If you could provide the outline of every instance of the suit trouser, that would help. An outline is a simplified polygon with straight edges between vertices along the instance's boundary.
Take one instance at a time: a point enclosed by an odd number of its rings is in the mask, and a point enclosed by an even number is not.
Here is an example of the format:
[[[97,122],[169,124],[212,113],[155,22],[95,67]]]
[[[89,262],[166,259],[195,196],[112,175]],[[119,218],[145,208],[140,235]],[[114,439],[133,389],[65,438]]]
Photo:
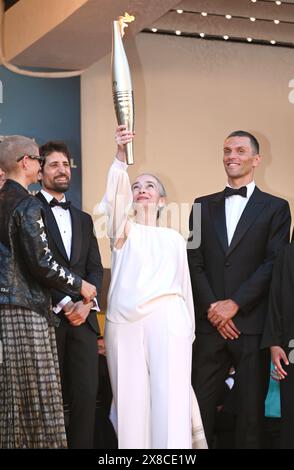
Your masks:
[[[156,448],[160,449],[169,448],[191,448],[191,367],[192,345],[192,328],[191,321],[183,300],[177,296],[165,296],[148,303],[150,312],[144,317],[136,321],[121,324],[106,322],[106,339],[107,357],[117,416],[117,429],[119,448]]]
[[[235,384],[231,392],[229,411],[235,412],[236,417],[235,444],[237,448],[261,448],[263,439],[264,409],[264,403],[268,389],[269,375],[269,351],[260,351],[260,343],[261,337],[257,335],[247,335],[241,334],[239,338],[234,340],[224,340],[217,331],[207,334],[198,333],[193,352],[193,364],[192,381],[198,401],[208,444],[210,448],[213,440],[216,413],[216,409],[220,402],[221,393],[230,367],[234,366],[236,371],[235,376]]]
[[[283,367],[288,374],[286,378],[280,381],[281,401],[281,449],[294,449],[294,365],[293,360],[291,363],[291,354],[289,357],[289,349],[285,347],[285,352],[286,352],[290,362],[288,366],[287,366],[282,362]],[[292,349],[292,355],[293,353],[293,347]]]
[[[75,449],[91,449],[94,445],[94,437],[96,405],[98,382],[98,358],[97,333],[91,328],[87,322],[77,327],[71,326],[66,318],[62,317],[60,325],[56,330],[56,337],[61,376],[62,389],[64,401],[69,404],[69,424],[67,432],[68,442],[68,447]]]

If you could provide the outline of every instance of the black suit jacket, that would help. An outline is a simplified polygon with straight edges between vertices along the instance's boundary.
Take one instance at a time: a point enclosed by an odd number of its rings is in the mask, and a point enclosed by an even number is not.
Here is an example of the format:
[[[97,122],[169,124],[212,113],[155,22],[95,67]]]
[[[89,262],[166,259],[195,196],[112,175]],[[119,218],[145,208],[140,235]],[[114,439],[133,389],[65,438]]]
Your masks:
[[[90,283],[96,286],[98,295],[97,298],[99,303],[103,276],[103,269],[97,241],[94,232],[93,223],[90,215],[78,209],[71,204],[70,211],[72,222],[72,246],[70,259],[69,260],[53,213],[49,205],[40,191],[36,196],[43,203],[47,224],[49,241],[49,246],[57,262]],[[99,334],[99,328],[95,311],[91,311],[87,319],[93,329]],[[63,291],[52,290],[52,297],[53,305],[57,305],[66,295]],[[72,297],[73,301],[77,301],[82,299],[82,297]]]
[[[288,352],[289,344],[293,342],[294,334],[294,316],[293,312],[294,298],[294,243],[292,242],[284,247],[275,261],[269,299],[269,313],[267,317],[262,343],[263,348],[280,345]],[[289,346],[293,350],[293,344]]]
[[[230,246],[228,246],[226,225],[224,192],[221,192],[199,198],[194,201],[201,204],[201,244],[199,248],[188,249],[188,255],[196,315],[196,328],[198,332],[211,332],[215,330],[207,319],[207,311],[211,303],[229,298],[234,300],[240,307],[239,311],[233,320],[242,333],[249,334],[258,334],[262,333],[268,306],[268,296],[274,260],[280,248],[289,241],[289,235],[291,219],[289,205],[287,201],[261,191],[256,187],[243,212],[237,226]],[[190,218],[190,230],[193,231],[193,209]]]

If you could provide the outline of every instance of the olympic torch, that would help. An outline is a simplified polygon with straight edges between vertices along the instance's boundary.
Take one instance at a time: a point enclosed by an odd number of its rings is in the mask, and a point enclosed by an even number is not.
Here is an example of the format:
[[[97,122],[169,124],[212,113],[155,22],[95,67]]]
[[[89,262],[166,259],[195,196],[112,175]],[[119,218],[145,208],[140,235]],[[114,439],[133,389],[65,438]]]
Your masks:
[[[113,21],[112,55],[112,87],[114,104],[117,120],[119,125],[126,124],[128,131],[134,131],[134,98],[130,70],[122,39],[124,35],[124,30],[128,25],[127,23],[133,22],[135,18],[125,13],[124,17],[119,17],[117,21]],[[133,149],[133,142],[126,144],[126,156],[128,165],[134,164]]]

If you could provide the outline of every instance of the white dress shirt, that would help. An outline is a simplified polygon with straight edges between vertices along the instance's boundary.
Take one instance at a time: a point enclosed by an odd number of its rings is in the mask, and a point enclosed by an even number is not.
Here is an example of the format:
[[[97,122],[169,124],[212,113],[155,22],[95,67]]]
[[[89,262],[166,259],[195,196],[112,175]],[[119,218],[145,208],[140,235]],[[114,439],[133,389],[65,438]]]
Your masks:
[[[255,188],[255,182],[253,181],[246,185],[247,189],[247,198],[240,195],[233,195],[225,199],[225,203],[226,223],[227,231],[228,245],[230,245],[236,228],[242,214]],[[228,183],[227,186],[231,187]]]
[[[66,210],[59,206],[55,206],[51,208],[57,224],[68,258],[69,260],[71,255],[72,237],[72,224],[71,217],[69,209]],[[44,190],[41,190],[42,195],[44,196],[49,204],[53,198],[53,196]],[[66,202],[65,196],[58,202]]]
[[[66,210],[59,206],[55,206],[51,208],[51,209],[55,218],[66,252],[69,260],[71,255],[72,241],[72,222],[70,212],[68,208]],[[53,307],[53,310],[56,314],[60,312],[66,304],[72,300],[70,296],[65,296],[57,305]],[[53,198],[53,196],[44,190],[42,188],[41,192],[49,204]],[[93,298],[95,305],[93,310],[99,311],[97,300]],[[63,198],[58,202],[67,202],[64,195]]]

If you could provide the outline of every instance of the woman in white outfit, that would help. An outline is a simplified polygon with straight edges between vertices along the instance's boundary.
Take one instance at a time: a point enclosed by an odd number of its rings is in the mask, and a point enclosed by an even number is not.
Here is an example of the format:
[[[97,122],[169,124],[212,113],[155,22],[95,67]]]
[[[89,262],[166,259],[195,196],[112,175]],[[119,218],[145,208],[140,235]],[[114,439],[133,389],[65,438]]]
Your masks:
[[[117,433],[119,449],[191,449],[192,424],[191,359],[194,334],[194,311],[184,238],[173,229],[157,226],[158,214],[165,201],[165,190],[157,178],[149,174],[138,176],[131,187],[127,172],[124,145],[133,140],[133,134],[120,125],[116,130],[117,154],[108,174],[107,189],[100,208],[108,217],[108,233],[111,239],[112,251],[112,277],[109,292],[105,337],[109,370],[117,416]],[[134,222],[127,216],[134,202],[136,217]],[[202,445],[206,447],[204,436],[201,432]]]

